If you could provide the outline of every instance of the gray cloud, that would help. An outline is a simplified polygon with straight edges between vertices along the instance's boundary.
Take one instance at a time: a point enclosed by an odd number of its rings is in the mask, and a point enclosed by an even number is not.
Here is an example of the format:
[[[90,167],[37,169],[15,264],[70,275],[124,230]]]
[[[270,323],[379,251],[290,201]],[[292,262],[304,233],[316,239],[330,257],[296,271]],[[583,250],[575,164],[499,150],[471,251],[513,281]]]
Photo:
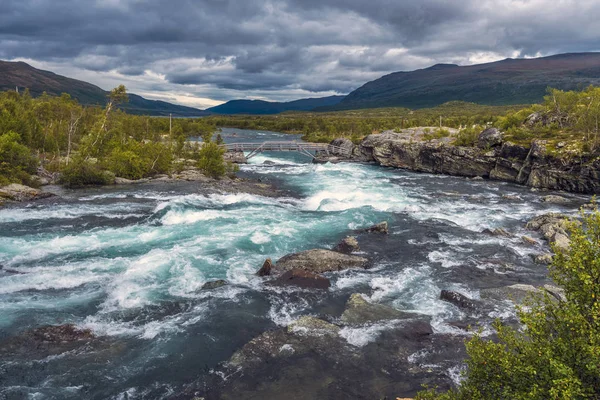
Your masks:
[[[111,85],[123,81],[132,91],[196,105],[207,105],[232,98],[262,98],[280,100],[347,92],[370,80],[394,71],[421,68],[440,62],[467,64],[509,57],[546,55],[560,52],[600,50],[600,25],[595,22],[600,12],[600,3],[595,0],[567,0],[559,2],[548,0],[464,0],[459,3],[445,0],[167,0],[1,0],[0,5],[0,59],[28,59],[39,67],[44,67],[101,85]]]

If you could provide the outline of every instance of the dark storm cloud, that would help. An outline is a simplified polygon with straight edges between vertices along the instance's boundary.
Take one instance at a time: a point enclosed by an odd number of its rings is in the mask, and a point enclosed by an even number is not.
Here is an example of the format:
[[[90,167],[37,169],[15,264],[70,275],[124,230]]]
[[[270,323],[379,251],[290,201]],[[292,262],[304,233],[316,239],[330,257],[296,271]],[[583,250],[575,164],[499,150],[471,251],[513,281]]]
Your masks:
[[[600,50],[600,25],[595,22],[600,12],[600,3],[594,0],[576,0],[556,2],[549,0],[368,0],[293,0],[273,1],[243,0],[1,0],[0,5],[0,59],[25,58],[73,72],[97,71],[130,78],[129,86],[148,91],[162,83],[165,91],[186,91],[191,95],[216,99],[250,96],[280,99],[308,92],[331,94],[348,92],[367,81],[393,71],[420,68],[439,62],[474,63],[505,57],[545,55],[559,52]]]

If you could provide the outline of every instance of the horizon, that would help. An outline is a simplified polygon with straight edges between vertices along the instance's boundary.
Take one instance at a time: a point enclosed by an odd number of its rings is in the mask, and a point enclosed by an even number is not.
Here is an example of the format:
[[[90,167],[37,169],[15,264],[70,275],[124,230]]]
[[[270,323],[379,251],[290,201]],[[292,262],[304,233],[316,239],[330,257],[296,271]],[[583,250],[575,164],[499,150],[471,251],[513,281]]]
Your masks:
[[[600,51],[597,39],[600,31],[593,16],[600,14],[600,5],[593,1],[567,1],[557,5],[543,0],[516,2],[502,0],[464,3],[458,7],[435,0],[391,4],[384,0],[370,2],[329,0],[318,2],[288,0],[275,2],[258,0],[239,4],[235,1],[195,3],[172,1],[165,8],[165,1],[158,0],[142,3],[132,1],[98,0],[91,1],[7,0],[0,8],[0,58],[10,61],[23,61],[37,68],[94,84],[106,90],[123,83],[132,92],[149,99],[205,109],[233,100],[257,100],[281,102],[346,94],[368,82],[390,73],[422,69],[438,64],[474,65],[506,59],[544,57],[558,54]]]

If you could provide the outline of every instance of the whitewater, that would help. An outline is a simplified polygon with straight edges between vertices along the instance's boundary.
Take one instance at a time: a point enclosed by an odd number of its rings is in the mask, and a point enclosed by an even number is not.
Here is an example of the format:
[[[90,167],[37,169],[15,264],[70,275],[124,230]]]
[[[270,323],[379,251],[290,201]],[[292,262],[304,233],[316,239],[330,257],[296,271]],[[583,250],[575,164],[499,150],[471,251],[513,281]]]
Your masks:
[[[464,311],[439,299],[441,289],[455,290],[477,300],[480,289],[520,283],[547,283],[546,267],[532,262],[532,258],[544,250],[526,245],[520,236],[536,236],[523,228],[526,220],[546,212],[573,213],[576,208],[542,203],[540,193],[507,183],[414,173],[371,165],[347,163],[319,165],[299,154],[271,153],[258,155],[241,168],[240,176],[275,185],[287,194],[277,197],[240,193],[204,193],[194,182],[158,183],[59,191],[58,198],[0,208],[0,341],[37,327],[70,323],[93,332],[103,343],[59,354],[37,355],[34,348],[24,356],[0,359],[0,398],[63,399],[100,398],[124,399],[173,397],[192,381],[201,386],[240,347],[266,330],[287,326],[302,315],[330,315],[335,321],[351,293],[362,293],[369,301],[430,317],[435,335],[469,336],[450,322],[464,319]],[[289,253],[315,248],[331,248],[345,236],[381,221],[388,221],[391,233],[385,237],[364,235],[359,238],[362,254],[373,261],[373,268],[328,274],[333,286],[327,293],[269,287],[255,274],[267,257],[275,260]],[[339,334],[355,349],[376,342],[391,325],[384,323],[342,328]],[[428,361],[425,352],[416,352],[406,359],[406,363],[431,363],[432,370],[455,381],[461,360]],[[223,130],[227,141],[299,140],[298,136],[256,131]],[[510,302],[501,302],[477,318],[486,328],[493,319],[515,316]],[[513,233],[514,237],[494,237],[482,231],[501,227]],[[204,283],[223,278],[229,285],[213,290],[201,290]],[[570,196],[574,203],[587,201],[584,196]]]

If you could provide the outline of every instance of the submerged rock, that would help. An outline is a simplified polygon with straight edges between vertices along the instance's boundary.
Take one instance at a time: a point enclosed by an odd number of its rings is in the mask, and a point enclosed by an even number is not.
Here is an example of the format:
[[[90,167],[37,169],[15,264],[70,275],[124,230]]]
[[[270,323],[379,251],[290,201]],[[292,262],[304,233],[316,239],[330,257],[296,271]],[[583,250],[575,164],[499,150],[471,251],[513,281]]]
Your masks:
[[[357,256],[344,254],[330,250],[318,249],[313,249],[287,255],[278,260],[274,268],[274,272],[281,273],[295,269],[300,269],[312,272],[318,274],[326,272],[337,271],[354,268],[367,268],[369,265],[369,260],[365,258]]]
[[[346,254],[351,254],[351,253],[360,251],[360,247],[356,238],[357,237],[349,236],[345,238],[333,248],[333,252],[334,251]]]
[[[514,236],[513,235],[503,228],[496,228],[494,229],[483,229],[482,233],[498,237],[505,237],[509,238]]]
[[[543,293],[540,289],[531,285],[521,284],[516,284],[497,288],[484,289],[480,291],[480,294],[482,299],[498,301],[510,300],[516,304],[521,304],[529,295],[536,293]]]
[[[351,295],[346,304],[346,308],[340,318],[341,321],[348,324],[362,324],[386,320],[391,320],[409,318],[414,315],[400,311],[388,306],[379,304],[374,304],[367,301],[361,294],[356,293]]]
[[[446,290],[442,290],[440,294],[440,299],[446,301],[455,305],[461,308],[475,308],[476,304],[475,301],[460,293],[454,291]]]
[[[534,246],[539,244],[536,240],[530,237],[526,236],[522,236],[521,238],[524,243],[530,245]]]
[[[554,204],[563,204],[570,203],[570,199],[561,196],[553,195],[547,195],[542,198],[542,202]]]
[[[270,285],[283,286],[297,286],[303,288],[310,288],[327,290],[331,285],[330,280],[320,275],[301,269],[293,269],[283,273],[274,280],[269,282]]]
[[[212,290],[221,287],[225,286],[229,283],[227,281],[223,280],[214,280],[216,281],[211,281],[207,282],[203,285],[201,289],[204,290]]]
[[[257,273],[257,275],[262,277],[271,275],[271,273],[273,266],[272,262],[270,258],[269,258],[267,259],[266,259],[262,266]]]
[[[389,233],[388,228],[388,221],[384,221],[365,229],[365,232],[370,233],[380,233],[387,234]]]

